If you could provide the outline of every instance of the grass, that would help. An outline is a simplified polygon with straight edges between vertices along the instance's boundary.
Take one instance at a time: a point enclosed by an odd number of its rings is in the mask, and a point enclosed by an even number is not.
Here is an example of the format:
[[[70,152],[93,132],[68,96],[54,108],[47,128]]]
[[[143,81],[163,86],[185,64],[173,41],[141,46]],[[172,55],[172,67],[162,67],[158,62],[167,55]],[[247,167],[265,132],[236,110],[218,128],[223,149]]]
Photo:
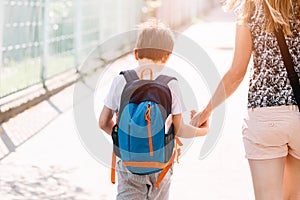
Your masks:
[[[41,75],[41,58],[27,58],[19,62],[12,62],[8,64],[1,67],[0,70],[0,98],[21,90],[38,83],[42,82]],[[54,76],[55,75],[63,72],[74,67],[74,56],[70,54],[64,55],[52,56],[48,58],[46,70],[46,79]]]

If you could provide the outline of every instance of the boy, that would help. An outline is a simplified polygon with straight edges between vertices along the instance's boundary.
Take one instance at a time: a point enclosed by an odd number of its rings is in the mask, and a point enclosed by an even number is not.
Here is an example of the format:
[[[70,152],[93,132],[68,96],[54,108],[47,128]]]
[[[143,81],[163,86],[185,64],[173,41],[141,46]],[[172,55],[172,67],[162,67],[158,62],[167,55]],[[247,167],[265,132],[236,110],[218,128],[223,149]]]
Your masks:
[[[154,79],[159,75],[172,52],[174,44],[173,34],[165,25],[155,20],[151,20],[142,25],[142,30],[139,34],[134,52],[135,57],[138,62],[139,66],[134,69],[141,79],[145,79],[144,72],[150,69],[150,77]],[[147,175],[139,175],[131,173],[123,164],[120,159],[117,164],[118,180],[118,192],[117,199],[131,200],[132,199],[140,200],[144,199],[159,200],[163,200],[168,199],[169,193],[171,170],[168,171],[158,188],[155,187],[155,183],[159,176],[160,172]],[[174,125],[174,129],[176,136],[187,138],[206,135],[208,130],[207,124],[199,128],[197,128],[184,124],[182,118],[182,113],[185,109],[181,96],[177,80],[171,80],[168,84],[172,96],[171,115],[172,121]],[[122,74],[114,78],[110,91],[104,102],[104,106],[99,119],[99,125],[106,133],[111,134],[115,123],[112,119],[114,114],[119,111],[122,92],[127,82]]]

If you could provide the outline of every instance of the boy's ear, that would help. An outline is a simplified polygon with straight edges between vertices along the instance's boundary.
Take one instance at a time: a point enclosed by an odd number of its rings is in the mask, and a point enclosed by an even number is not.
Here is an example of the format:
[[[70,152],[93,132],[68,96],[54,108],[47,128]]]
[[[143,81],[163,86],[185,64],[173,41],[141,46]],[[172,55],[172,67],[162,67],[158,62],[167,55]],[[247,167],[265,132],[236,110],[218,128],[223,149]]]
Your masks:
[[[139,60],[138,53],[137,49],[134,49],[134,55],[136,60]]]
[[[166,55],[162,58],[161,62],[164,63],[166,63],[170,56],[170,54],[167,55]]]

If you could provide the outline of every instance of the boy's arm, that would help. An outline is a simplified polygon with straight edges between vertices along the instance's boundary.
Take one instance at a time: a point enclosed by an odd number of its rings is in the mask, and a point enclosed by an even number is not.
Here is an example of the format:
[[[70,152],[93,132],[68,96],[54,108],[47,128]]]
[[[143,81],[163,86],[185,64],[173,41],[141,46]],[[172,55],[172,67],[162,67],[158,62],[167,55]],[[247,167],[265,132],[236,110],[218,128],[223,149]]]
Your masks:
[[[99,120],[99,127],[104,130],[107,134],[111,135],[112,129],[114,125],[114,121],[112,120],[114,113],[114,111],[110,109],[104,105],[104,106],[100,115]]]
[[[207,134],[208,130],[208,123],[203,124],[201,127],[197,128],[188,124],[185,124],[183,121],[182,114],[177,114],[172,116],[172,119],[174,126],[176,136],[184,138],[191,138],[199,136],[203,136]]]

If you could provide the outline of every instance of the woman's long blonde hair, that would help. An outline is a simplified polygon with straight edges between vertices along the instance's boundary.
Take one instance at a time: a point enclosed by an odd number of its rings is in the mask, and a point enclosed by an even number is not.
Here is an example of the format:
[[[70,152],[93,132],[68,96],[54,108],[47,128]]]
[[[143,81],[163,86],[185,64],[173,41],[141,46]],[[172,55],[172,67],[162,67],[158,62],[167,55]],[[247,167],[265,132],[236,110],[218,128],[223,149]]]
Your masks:
[[[226,10],[230,10],[237,6],[241,6],[241,12],[239,17],[238,15],[238,20],[243,23],[248,21],[252,14],[257,11],[260,6],[258,6],[262,3],[264,7],[265,19],[265,25],[264,23],[265,28],[268,32],[272,32],[281,28],[281,26],[286,36],[287,35],[291,35],[291,30],[289,20],[290,17],[294,17],[296,21],[299,16],[295,16],[291,13],[291,9],[293,10],[292,0],[225,0],[225,4],[224,7]],[[298,5],[300,6],[300,0],[297,0]]]

